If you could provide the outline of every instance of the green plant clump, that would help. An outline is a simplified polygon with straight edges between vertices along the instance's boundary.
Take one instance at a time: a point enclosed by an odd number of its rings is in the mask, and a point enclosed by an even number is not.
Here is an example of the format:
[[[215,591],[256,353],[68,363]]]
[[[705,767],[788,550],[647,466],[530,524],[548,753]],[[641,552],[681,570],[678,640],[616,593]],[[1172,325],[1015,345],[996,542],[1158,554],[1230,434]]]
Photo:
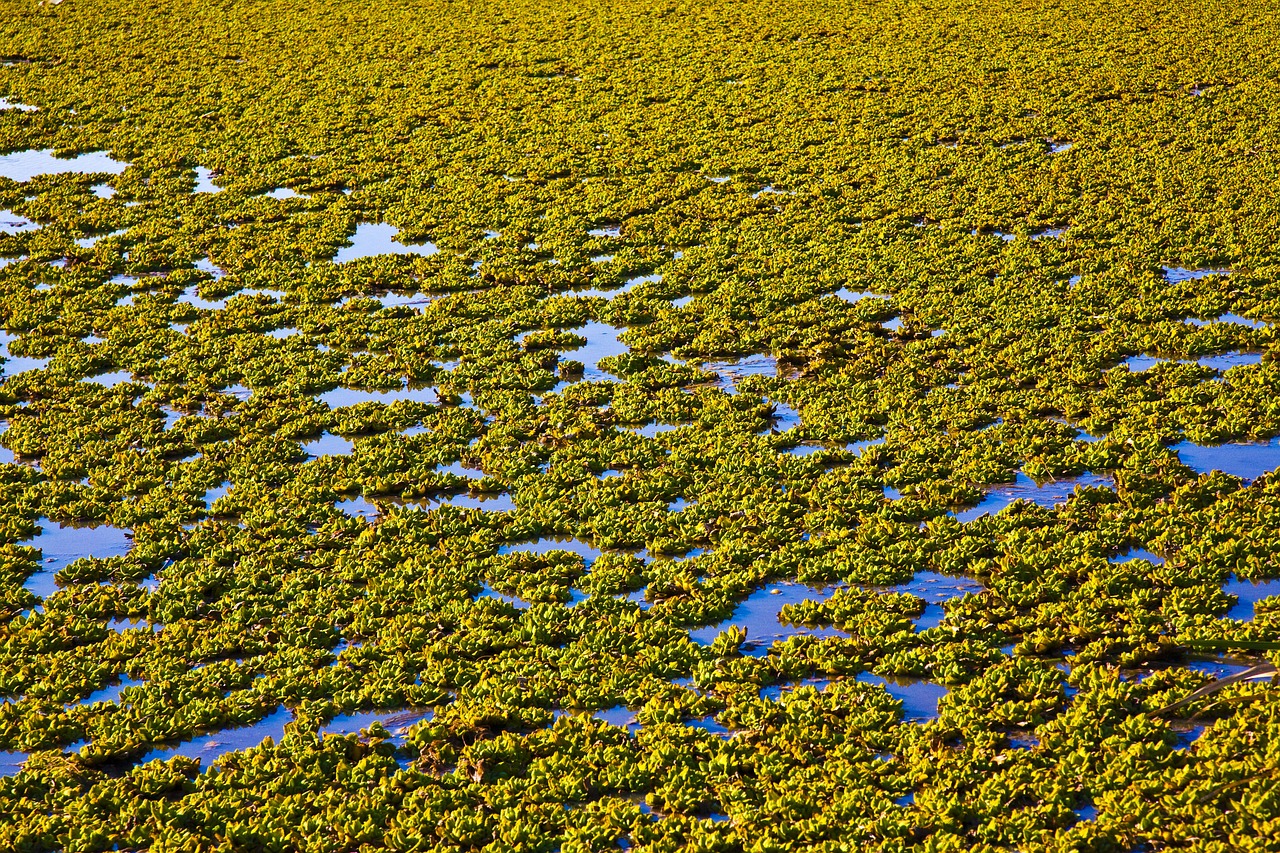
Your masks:
[[[1275,2],[669,2],[547,3],[2,0],[0,72],[0,851],[400,851],[1039,851],[1276,850],[1280,832],[1280,495],[1280,267],[1275,186],[1280,167],[1280,9]]]

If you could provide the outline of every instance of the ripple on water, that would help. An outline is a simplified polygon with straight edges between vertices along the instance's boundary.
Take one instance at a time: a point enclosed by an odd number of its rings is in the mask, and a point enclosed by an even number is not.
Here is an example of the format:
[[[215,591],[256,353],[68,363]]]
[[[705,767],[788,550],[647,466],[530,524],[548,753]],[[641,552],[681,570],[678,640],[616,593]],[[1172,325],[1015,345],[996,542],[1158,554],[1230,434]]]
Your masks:
[[[34,538],[23,543],[41,550],[42,555],[40,568],[23,583],[24,588],[42,598],[47,598],[57,592],[55,576],[60,569],[81,558],[89,557],[102,558],[126,554],[133,542],[129,531],[107,525],[88,527],[65,526],[46,518],[41,518],[38,523],[42,532]]]
[[[112,159],[105,151],[89,152],[68,158],[55,157],[53,149],[40,149],[14,152],[0,155],[0,176],[22,183],[38,175],[75,174],[109,174],[118,175],[128,168],[128,164]]]
[[[788,604],[798,604],[805,601],[821,601],[830,597],[836,590],[835,586],[817,587],[795,582],[783,582],[764,586],[739,603],[730,617],[714,625],[690,630],[690,639],[702,645],[710,645],[721,632],[734,626],[746,629],[747,638],[741,648],[744,653],[754,657],[764,656],[774,640],[783,640],[795,636],[810,636],[818,638],[842,637],[846,635],[831,626],[811,627],[783,624],[779,618],[781,609]]]
[[[1237,442],[1218,445],[1199,445],[1189,441],[1180,442],[1172,447],[1184,464],[1200,474],[1216,470],[1239,477],[1248,482],[1280,467],[1280,436],[1267,442]]]
[[[178,755],[201,760],[205,770],[216,759],[230,752],[244,750],[260,745],[269,737],[277,742],[283,737],[285,726],[293,720],[293,714],[282,705],[276,711],[254,724],[207,733],[187,742],[167,747],[159,747],[146,754],[139,763],[144,764],[157,760],[166,761]]]
[[[400,229],[386,223],[365,223],[358,224],[355,231],[348,239],[349,245],[339,249],[333,259],[333,263],[343,263],[362,258],[381,255],[412,255],[429,256],[438,253],[438,247],[431,242],[420,244],[407,244],[394,240]]]
[[[1057,480],[1038,485],[1024,473],[1019,472],[1014,483],[997,485],[988,488],[985,496],[976,507],[947,513],[963,523],[971,521],[985,514],[995,515],[1017,500],[1023,500],[1042,507],[1052,507],[1065,503],[1078,487],[1114,487],[1114,480],[1110,476],[1087,473],[1080,476]]]
[[[1237,366],[1257,364],[1261,361],[1262,354],[1258,352],[1242,351],[1231,352],[1204,356],[1193,359],[1165,359],[1143,354],[1127,357],[1121,364],[1131,372],[1144,372],[1160,364],[1196,364],[1203,367],[1219,371],[1224,371]]]

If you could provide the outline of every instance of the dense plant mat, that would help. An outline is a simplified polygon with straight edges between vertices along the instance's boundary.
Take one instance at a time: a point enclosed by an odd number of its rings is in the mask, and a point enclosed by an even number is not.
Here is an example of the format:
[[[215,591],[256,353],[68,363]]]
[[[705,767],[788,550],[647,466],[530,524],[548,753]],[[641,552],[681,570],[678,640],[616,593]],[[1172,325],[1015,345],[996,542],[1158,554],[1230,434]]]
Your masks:
[[[1278,207],[1280,6],[1273,2],[765,3],[147,2],[5,0],[0,9],[0,326],[5,330],[0,408],[0,850],[310,851],[1275,850],[1280,833],[1280,698],[1270,676],[1280,655],[1280,422]]]

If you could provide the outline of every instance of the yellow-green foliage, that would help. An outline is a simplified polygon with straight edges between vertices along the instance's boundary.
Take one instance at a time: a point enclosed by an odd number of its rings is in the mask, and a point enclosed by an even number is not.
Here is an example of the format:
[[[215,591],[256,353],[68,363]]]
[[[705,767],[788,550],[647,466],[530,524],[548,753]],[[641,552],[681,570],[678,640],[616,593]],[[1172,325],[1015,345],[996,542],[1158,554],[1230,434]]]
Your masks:
[[[1280,578],[1280,474],[1246,480],[1187,468],[1173,445],[1265,440],[1280,433],[1278,204],[1280,8],[1275,2],[714,2],[153,2],[0,0],[0,96],[38,110],[0,109],[0,151],[106,152],[129,166],[120,175],[67,173],[0,182],[0,208],[40,226],[0,234],[0,326],[7,332],[0,487],[0,743],[10,769],[0,779],[0,850],[35,851],[700,851],[1273,849],[1280,834],[1280,698],[1268,683],[1237,684],[1164,716],[1155,713],[1208,681],[1191,663],[1215,648],[1257,664],[1280,643],[1280,606],[1264,599],[1251,621],[1228,618],[1227,580]],[[273,719],[282,705],[293,718],[281,737],[207,761],[147,761],[151,750]],[[128,529],[129,552],[54,564],[31,541],[54,524]],[[959,521],[994,485],[1063,480],[1098,476],[1056,506],[1017,501],[999,514]],[[778,642],[733,623],[735,607],[798,581],[842,587],[781,608]],[[387,223],[420,252],[332,261],[361,223]],[[928,591],[898,589],[925,571],[982,582],[923,630]],[[407,708],[427,716],[407,730],[317,737],[336,716]],[[946,687],[936,716],[913,714],[875,679]],[[59,592],[40,601],[27,579],[57,568]],[[350,440],[351,453],[307,453],[319,436]],[[629,726],[591,716],[620,705],[636,715]],[[197,169],[212,170],[217,192],[196,192]],[[369,519],[337,505],[360,498],[378,513]],[[689,631],[722,624],[714,642],[694,642]],[[1243,351],[1239,367],[1197,360]],[[1231,313],[1260,322],[1191,324]],[[1143,372],[1124,365],[1134,355],[1161,360]],[[510,546],[558,536],[539,553]]]

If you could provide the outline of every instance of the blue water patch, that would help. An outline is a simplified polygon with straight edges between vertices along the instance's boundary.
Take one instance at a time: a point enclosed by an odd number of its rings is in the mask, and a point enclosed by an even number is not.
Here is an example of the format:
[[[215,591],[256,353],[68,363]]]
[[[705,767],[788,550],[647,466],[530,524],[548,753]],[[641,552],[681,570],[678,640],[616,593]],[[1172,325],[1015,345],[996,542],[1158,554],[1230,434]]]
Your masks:
[[[838,589],[833,586],[817,587],[795,582],[781,582],[764,586],[739,603],[730,617],[714,625],[694,629],[690,631],[690,639],[702,645],[710,645],[720,633],[731,627],[745,628],[747,638],[740,647],[744,653],[757,658],[765,655],[774,641],[796,636],[811,636],[819,639],[846,636],[832,626],[812,627],[785,625],[780,620],[780,612],[785,605],[811,601],[824,601]]]
[[[813,676],[795,681],[790,681],[772,685],[762,688],[759,692],[760,698],[770,701],[779,702],[784,694],[789,693],[800,687],[811,687],[819,691],[825,690],[831,683],[831,678]]]
[[[388,293],[374,298],[385,308],[406,307],[420,307],[428,305],[440,298],[439,294],[430,294],[419,292],[412,293]]]
[[[639,730],[641,726],[636,717],[636,713],[622,704],[614,707],[591,712],[591,716],[611,725],[624,728],[633,733]]]
[[[275,200],[284,200],[301,197],[300,193],[288,187],[279,187],[262,194],[264,197],[271,198]]]
[[[112,159],[106,152],[101,151],[84,153],[70,158],[56,157],[53,149],[19,151],[0,155],[0,176],[22,183],[38,175],[77,174],[97,174],[102,173],[118,175],[127,168],[129,164]]]
[[[860,456],[867,448],[884,444],[886,440],[884,436],[876,438],[847,443],[843,448],[856,456]]]
[[[435,472],[443,474],[448,474],[462,478],[473,480],[478,480],[484,477],[483,470],[466,465],[461,460],[456,460],[449,463],[440,463],[435,466]]]
[[[433,405],[438,403],[438,394],[432,386],[412,388],[406,386],[398,389],[386,390],[361,390],[342,387],[336,388],[319,395],[317,399],[331,408],[340,408],[368,402],[380,403],[387,405],[402,401],[420,402]]]
[[[801,417],[798,411],[788,404],[774,401],[770,401],[772,406],[772,411],[768,419],[770,431],[781,433],[799,427],[801,423]]]
[[[193,191],[196,194],[214,194],[222,191],[223,188],[214,183],[215,172],[205,167],[196,166],[194,170],[195,174],[195,185]]]
[[[1254,581],[1244,580],[1236,576],[1223,586],[1223,592],[1237,597],[1238,601],[1226,614],[1228,618],[1243,621],[1252,621],[1255,616],[1255,604],[1266,598],[1280,596],[1280,579],[1274,579]]]
[[[386,223],[365,223],[358,224],[355,231],[348,239],[349,244],[338,250],[333,259],[333,263],[343,263],[362,258],[381,255],[412,255],[429,256],[437,253],[438,249],[433,243],[413,244],[405,244],[395,240],[400,229]]]
[[[1169,283],[1175,283],[1201,279],[1211,276],[1229,276],[1232,270],[1224,268],[1188,268],[1164,266],[1162,269],[1164,277]]]
[[[1221,679],[1239,675],[1255,666],[1255,663],[1230,660],[1224,657],[1220,657],[1212,659],[1188,661],[1185,665],[1186,669],[1200,673],[1214,679]]]
[[[1176,742],[1173,748],[1178,751],[1184,751],[1190,748],[1205,730],[1205,726],[1201,725],[1197,725],[1186,729],[1175,730]]]
[[[726,726],[716,720],[714,716],[708,716],[687,720],[683,723],[689,728],[698,729],[726,738],[730,736],[731,732]]]
[[[571,295],[579,297],[598,297],[610,300],[622,294],[629,293],[642,284],[662,282],[662,275],[655,273],[630,278],[622,285],[606,288],[595,287],[585,290],[573,291]]]
[[[58,570],[81,558],[90,557],[102,558],[126,554],[133,543],[129,531],[107,525],[87,527],[64,526],[47,518],[41,518],[38,523],[42,532],[34,538],[23,543],[40,549],[42,554],[41,568],[23,583],[24,588],[42,598],[47,598],[57,591],[55,576]]]
[[[1109,557],[1108,561],[1113,564],[1120,564],[1134,560],[1145,560],[1155,565],[1164,565],[1165,559],[1145,549],[1131,549],[1122,553]]]
[[[487,581],[482,585],[482,591],[476,596],[476,600],[488,598],[496,599],[511,605],[517,609],[526,609],[531,605],[528,601],[519,597],[505,594],[495,591]]]
[[[639,427],[623,427],[632,433],[649,438],[653,438],[660,434],[678,429],[683,425],[679,424],[672,424],[655,422],[651,422]]]
[[[356,497],[337,502],[335,506],[349,516],[362,518],[369,520],[377,517],[380,511],[375,506],[362,496]]]
[[[375,723],[381,724],[392,736],[392,740],[403,741],[409,730],[416,723],[433,718],[434,710],[421,708],[402,708],[393,710],[380,710],[359,712],[337,716],[321,728],[319,732],[321,737],[328,735],[352,735],[357,734]]]
[[[588,565],[601,555],[600,550],[586,543],[572,537],[544,537],[536,540],[503,545],[498,548],[498,555],[504,555],[525,553],[539,555],[544,555],[557,550],[579,555]]]
[[[947,601],[969,594],[976,594],[985,591],[983,584],[976,580],[964,577],[953,577],[926,570],[917,570],[913,580],[880,590],[887,593],[908,593],[926,601],[926,608],[916,622],[917,631],[939,626],[945,615],[943,604]]]
[[[827,449],[824,445],[814,442],[804,442],[782,450],[780,451],[784,454],[799,458],[803,458]]]
[[[1221,324],[1232,324],[1244,326],[1253,329],[1263,329],[1267,324],[1262,321],[1246,318],[1234,313],[1226,313],[1209,319],[1195,318],[1187,318],[1184,322],[1197,327],[1203,327]]]
[[[206,490],[203,496],[203,501],[207,509],[210,509],[216,500],[226,495],[231,487],[230,481],[224,481],[218,485],[210,488]]]
[[[1261,361],[1261,352],[1234,351],[1226,353],[1204,356],[1194,359],[1163,359],[1145,355],[1136,355],[1127,358],[1121,363],[1132,372],[1144,372],[1161,363],[1190,364],[1194,363],[1203,367],[1219,371],[1225,371],[1233,367],[1256,364]]]
[[[0,233],[16,234],[36,230],[41,227],[37,222],[16,214],[9,210],[0,210]]]
[[[0,778],[16,775],[21,769],[24,763],[28,757],[28,753],[16,751],[0,751]]]
[[[326,432],[320,436],[306,442],[302,446],[304,451],[311,457],[334,456],[348,456],[353,452],[354,446],[352,441],[341,436]]]
[[[122,691],[127,688],[143,685],[144,681],[124,675],[114,682],[92,692],[79,701],[67,704],[66,709],[78,706],[87,706],[99,703],[110,702],[116,703],[120,701]]]
[[[574,360],[580,361],[583,365],[583,379],[590,381],[599,381],[616,380],[616,376],[599,368],[599,362],[606,357],[624,355],[630,351],[627,345],[617,340],[623,329],[598,321],[591,321],[583,326],[569,330],[574,334],[586,337],[586,343],[571,351]]]
[[[947,513],[963,523],[971,521],[987,514],[994,515],[1019,499],[1043,507],[1052,507],[1065,503],[1078,487],[1114,487],[1114,481],[1110,476],[1087,473],[1081,476],[1052,481],[1038,485],[1024,473],[1019,472],[1014,483],[988,487],[986,495],[976,507]]]
[[[1236,442],[1217,445],[1199,445],[1189,441],[1184,441],[1172,447],[1183,463],[1198,473],[1203,474],[1215,470],[1236,476],[1248,482],[1280,467],[1280,436],[1267,442]]]
[[[473,509],[492,512],[510,512],[515,510],[515,505],[511,496],[504,492],[443,495],[415,502],[415,505],[426,511],[431,511],[444,506],[449,506],[461,509]]]
[[[833,293],[836,297],[848,303],[856,303],[867,298],[889,300],[890,296],[870,291],[855,291],[845,287]]]
[[[230,752],[243,750],[260,745],[269,737],[277,742],[283,737],[285,725],[293,721],[293,714],[282,705],[276,711],[254,724],[211,732],[174,746],[156,748],[144,756],[139,763],[144,764],[156,760],[166,761],[178,755],[200,760],[206,769],[218,758]]]
[[[938,715],[938,701],[949,692],[946,688],[933,682],[914,679],[886,679],[868,672],[857,675],[856,680],[861,683],[881,686],[896,699],[903,703],[904,720],[920,722],[936,719]]]
[[[757,354],[737,359],[703,363],[699,366],[704,370],[717,374],[717,381],[722,390],[731,395],[737,393],[737,385],[742,379],[752,376],[776,377],[778,372],[777,358],[766,354]]]

